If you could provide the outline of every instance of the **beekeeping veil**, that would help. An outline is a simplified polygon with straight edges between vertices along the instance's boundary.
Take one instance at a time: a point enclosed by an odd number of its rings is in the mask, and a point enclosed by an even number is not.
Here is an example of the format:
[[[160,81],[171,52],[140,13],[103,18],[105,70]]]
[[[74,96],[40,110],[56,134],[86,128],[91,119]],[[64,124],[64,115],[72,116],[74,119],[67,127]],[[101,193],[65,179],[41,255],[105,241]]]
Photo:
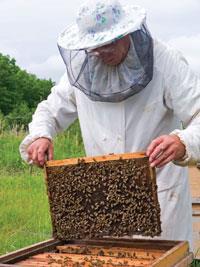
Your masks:
[[[145,10],[137,6],[123,6],[116,0],[88,0],[80,9],[76,23],[63,32],[59,37],[58,42],[59,49],[66,66],[69,80],[72,86],[76,87],[89,97],[92,101],[113,102],[119,102],[139,92],[146,87],[151,80],[153,75],[153,44],[151,36],[146,27],[145,22],[146,15]],[[103,47],[129,34],[130,40],[130,47],[127,55],[123,62],[116,66],[107,65],[94,53],[90,53],[96,48]]]

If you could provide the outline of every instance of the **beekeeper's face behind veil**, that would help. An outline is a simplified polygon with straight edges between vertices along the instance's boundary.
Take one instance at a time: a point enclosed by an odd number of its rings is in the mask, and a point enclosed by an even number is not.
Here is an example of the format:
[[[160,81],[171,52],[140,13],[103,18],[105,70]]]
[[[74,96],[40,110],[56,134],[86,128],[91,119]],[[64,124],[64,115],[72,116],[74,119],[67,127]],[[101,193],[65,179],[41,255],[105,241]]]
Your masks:
[[[123,62],[127,55],[128,51],[130,47],[130,38],[128,34],[127,36],[126,36],[107,45],[91,50],[90,55],[91,56],[92,55],[98,57],[105,64],[111,66],[116,66]]]
[[[147,86],[147,84],[151,81],[153,73],[153,44],[152,39],[145,25],[145,21],[146,15],[144,10],[137,6],[122,6],[118,0],[89,0],[81,7],[77,17],[76,23],[61,34],[58,40],[58,46],[61,54],[66,66],[69,79],[71,85],[76,87],[88,96],[92,101],[113,102],[119,102],[137,93]]]

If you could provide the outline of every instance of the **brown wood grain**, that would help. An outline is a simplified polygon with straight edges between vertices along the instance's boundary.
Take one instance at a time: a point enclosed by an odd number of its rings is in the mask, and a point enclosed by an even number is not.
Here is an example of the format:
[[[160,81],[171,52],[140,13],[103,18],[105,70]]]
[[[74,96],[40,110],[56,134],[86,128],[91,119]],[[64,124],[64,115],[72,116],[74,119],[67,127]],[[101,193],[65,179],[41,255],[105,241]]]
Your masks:
[[[154,260],[154,259],[159,257],[167,251],[165,250],[158,250],[142,249],[128,248],[116,247],[90,246],[70,245],[65,245],[63,246],[57,246],[57,250],[61,253],[79,254],[90,255],[100,255],[114,257],[122,257],[131,258],[135,256],[138,258],[146,259],[150,260]]]
[[[189,245],[187,241],[183,241],[175,247],[171,249],[165,253],[158,259],[153,262],[152,266],[155,267],[160,267],[173,266],[184,259],[188,254],[189,256]]]
[[[82,160],[86,163],[96,162],[100,162],[116,160],[125,159],[144,158],[148,158],[145,154],[144,152],[137,152],[135,153],[130,153],[106,155],[100,156],[88,157],[72,158],[63,160],[59,160],[47,161],[45,165],[45,167],[59,166],[72,165],[78,164],[79,161]]]
[[[190,188],[192,196],[192,198],[195,198],[200,200],[200,170],[194,166],[190,166],[192,167],[189,167],[189,172]]]
[[[40,254],[32,257],[26,261],[20,262],[20,266],[26,266],[21,264],[35,264],[37,267],[36,263],[43,263],[41,262],[52,264],[60,264],[60,266],[65,263],[66,265],[64,266],[73,266],[73,263],[84,263],[84,267],[91,266],[91,264],[100,263],[107,267],[108,266],[132,266],[149,266],[150,263],[151,265],[152,260],[148,259],[140,259],[120,258],[104,256],[79,255],[65,253],[61,254],[51,253],[43,253],[45,254]]]

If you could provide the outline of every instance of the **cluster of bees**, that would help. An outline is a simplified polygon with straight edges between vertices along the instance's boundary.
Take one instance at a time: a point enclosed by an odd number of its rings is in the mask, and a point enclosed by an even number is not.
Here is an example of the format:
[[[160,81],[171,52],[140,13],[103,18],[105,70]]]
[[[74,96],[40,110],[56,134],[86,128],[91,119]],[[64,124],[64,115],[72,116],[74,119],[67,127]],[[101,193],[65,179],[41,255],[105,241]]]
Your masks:
[[[154,260],[155,258],[154,254],[147,251],[146,254],[144,252],[142,255],[138,256],[137,252],[132,249],[132,247],[130,251],[130,248],[128,249],[120,247],[121,248],[117,247],[107,246],[103,247],[99,246],[94,246],[90,247],[86,245],[75,248],[72,246],[57,247],[57,249],[59,252],[60,253],[74,254],[79,255],[87,255],[106,256],[118,258],[140,259],[150,260]]]
[[[89,267],[104,267],[106,263],[106,266],[118,267],[133,267],[136,265],[132,265],[130,266],[126,260],[122,261],[124,262],[114,263],[111,258],[106,262],[103,260],[85,256],[82,262],[73,262],[71,257],[63,257],[60,259],[54,259],[53,257],[49,256],[48,259],[48,265],[52,265],[56,264],[61,266],[62,267],[70,266],[71,267],[83,267],[87,265]]]
[[[132,264],[130,266],[129,263],[125,260],[123,260],[123,262],[114,263],[111,259],[106,262],[103,260],[92,258],[84,257],[83,261],[79,262],[72,262],[72,259],[69,257],[64,257],[60,259],[54,259],[53,257],[49,257],[48,261],[48,265],[51,265],[49,266],[56,264],[60,266],[60,267],[64,267],[68,266],[73,267],[86,267],[84,266],[93,267],[102,267],[106,266],[115,267],[143,267],[143,265],[141,266],[136,266]]]
[[[103,267],[107,266],[114,267],[138,267],[147,266],[147,261],[151,262],[155,260],[156,257],[151,253],[143,253],[139,255],[133,250],[128,249],[128,251],[121,248],[114,248],[110,247],[103,248],[105,247],[91,247],[91,249],[86,246],[82,246],[78,248],[74,248],[70,246],[66,246],[62,247],[57,248],[59,252],[56,256],[53,254],[47,254],[47,261],[48,265],[52,265],[57,264],[58,266],[83,267]]]
[[[137,159],[124,159],[108,161],[85,163],[81,159],[77,165],[55,166],[47,167],[47,180],[49,200],[54,230],[54,237],[64,240],[71,239],[84,239],[101,238],[107,236],[117,237],[137,235],[149,236],[151,237],[160,235],[161,231],[160,212],[160,207],[156,196],[157,192],[156,184],[152,181],[147,158]]]

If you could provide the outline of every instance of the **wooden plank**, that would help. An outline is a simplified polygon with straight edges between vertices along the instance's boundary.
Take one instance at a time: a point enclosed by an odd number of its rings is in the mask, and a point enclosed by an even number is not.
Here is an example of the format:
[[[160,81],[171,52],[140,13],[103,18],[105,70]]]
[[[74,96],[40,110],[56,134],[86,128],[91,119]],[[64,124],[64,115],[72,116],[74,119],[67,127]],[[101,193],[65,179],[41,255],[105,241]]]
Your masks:
[[[200,258],[200,248],[199,250],[200,246],[200,204],[195,204],[197,203],[193,204],[192,205],[192,212],[193,218],[192,216],[193,222],[193,234],[194,246],[194,250],[195,258]]]
[[[193,253],[191,253],[188,255],[173,267],[186,267],[190,266],[191,262],[192,264],[193,258],[194,258]]]
[[[15,263],[26,258],[29,256],[35,255],[39,253],[51,250],[56,248],[57,245],[61,245],[65,243],[64,242],[59,240],[51,239],[43,242],[42,242],[26,247],[22,249],[17,250],[17,251],[6,254],[7,255],[0,256],[0,264],[10,264]]]
[[[194,210],[192,212],[193,217],[194,216],[200,217],[200,211],[196,210],[198,211]]]
[[[196,204],[192,204],[192,209],[195,211],[200,211],[200,204],[198,204],[194,203]]]
[[[198,200],[196,199],[200,199],[200,171],[196,166],[193,166],[189,167],[189,172],[190,188],[192,196],[192,198]]]
[[[134,153],[116,154],[112,154],[101,156],[88,157],[72,158],[63,160],[59,160],[47,161],[45,165],[47,167],[57,166],[74,165],[79,163],[79,161],[83,161],[86,163],[97,162],[101,162],[115,160],[125,159],[144,158],[148,158],[144,152],[136,152],[138,153]]]
[[[56,263],[62,265],[69,266],[73,263],[85,263],[84,265],[85,267],[90,266],[93,262],[93,264],[97,263],[102,264],[99,266],[107,266],[112,263],[115,266],[146,266],[150,264],[153,260],[154,259],[145,259],[139,258],[141,259],[133,258],[121,258],[104,256],[84,255],[69,254],[65,253],[64,254],[50,253],[46,253],[42,254],[39,254],[34,256],[23,262],[19,262],[20,266],[21,265],[28,263],[37,265],[38,261],[40,263],[42,262],[52,264]]]
[[[80,240],[67,241],[66,244],[69,245],[74,244],[72,245],[100,246],[107,247],[105,246],[114,247],[130,248],[134,249],[155,250],[159,250],[157,251],[163,250],[168,251],[182,243],[182,241],[163,240],[145,239],[121,238],[117,238],[105,237],[107,238],[98,239],[94,239],[90,240],[86,239]]]
[[[193,197],[192,200],[192,205],[195,204],[193,205],[197,204],[200,204],[200,197],[195,197],[197,198]]]
[[[24,260],[26,261],[19,262],[18,265],[14,265],[17,267],[45,267],[49,266],[54,267],[62,267],[60,266],[62,265],[58,264],[49,265],[48,262],[45,262],[41,261],[43,262],[37,261],[38,262],[30,260]]]
[[[195,216],[199,216],[200,219],[200,204],[194,203],[196,204],[192,203],[192,215]]]
[[[152,267],[169,267],[173,266],[181,261],[185,257],[189,254],[189,247],[188,242],[184,241],[178,245],[165,253],[162,257],[158,259],[154,262],[153,261]]]

